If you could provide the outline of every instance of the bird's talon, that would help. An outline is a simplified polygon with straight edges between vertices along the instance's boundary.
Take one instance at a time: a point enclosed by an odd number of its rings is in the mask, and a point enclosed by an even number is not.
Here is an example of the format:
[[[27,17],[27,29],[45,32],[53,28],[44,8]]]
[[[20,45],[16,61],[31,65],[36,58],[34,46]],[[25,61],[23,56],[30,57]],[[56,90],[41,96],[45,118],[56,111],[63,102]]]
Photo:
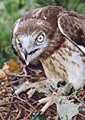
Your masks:
[[[36,105],[40,102],[38,101],[36,101],[32,103],[32,105]]]
[[[41,111],[37,112],[33,120],[37,120],[36,119],[40,114],[41,116]]]

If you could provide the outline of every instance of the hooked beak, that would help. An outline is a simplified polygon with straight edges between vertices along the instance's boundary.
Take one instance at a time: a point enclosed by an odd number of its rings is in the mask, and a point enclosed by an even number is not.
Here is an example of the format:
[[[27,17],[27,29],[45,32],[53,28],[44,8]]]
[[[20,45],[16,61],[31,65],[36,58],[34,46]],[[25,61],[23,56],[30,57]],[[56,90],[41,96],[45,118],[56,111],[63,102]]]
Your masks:
[[[22,50],[20,53],[22,57],[22,58],[28,67],[29,63],[27,60],[27,50],[25,48],[23,52]]]
[[[23,52],[24,54],[24,60],[27,66],[29,65],[29,61],[28,63],[27,58],[28,53],[26,49],[25,48]]]
[[[27,66],[28,66],[31,61],[32,61],[32,57],[36,52],[40,50],[40,48],[36,48],[38,49],[34,49],[33,51],[28,52],[27,49],[24,49],[23,54],[23,56],[22,56]]]

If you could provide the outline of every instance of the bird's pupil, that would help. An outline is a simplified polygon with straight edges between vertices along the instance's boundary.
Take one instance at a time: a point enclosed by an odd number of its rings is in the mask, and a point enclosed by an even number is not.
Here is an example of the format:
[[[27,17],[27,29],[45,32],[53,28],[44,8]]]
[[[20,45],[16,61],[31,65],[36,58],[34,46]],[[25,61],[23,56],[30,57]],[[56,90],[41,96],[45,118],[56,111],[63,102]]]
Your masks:
[[[38,42],[42,42],[44,40],[44,36],[43,35],[39,35],[41,36],[38,36],[37,40]]]

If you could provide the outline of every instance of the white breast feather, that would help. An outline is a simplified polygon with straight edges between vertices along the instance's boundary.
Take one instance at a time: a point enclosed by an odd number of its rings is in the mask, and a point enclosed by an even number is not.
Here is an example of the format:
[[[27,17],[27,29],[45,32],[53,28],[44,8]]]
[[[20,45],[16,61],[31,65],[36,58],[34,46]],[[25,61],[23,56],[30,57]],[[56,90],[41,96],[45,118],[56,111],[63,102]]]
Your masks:
[[[67,76],[67,80],[65,81],[68,81],[73,84],[74,88],[77,89],[82,88],[85,83],[85,64],[83,60],[85,60],[85,57],[81,51],[68,40],[65,41],[65,45],[69,46],[68,47],[61,47],[58,51],[54,52],[54,55],[53,53],[51,58],[50,56],[49,58],[44,61],[44,63],[46,66],[47,68],[48,66],[48,71],[46,68],[46,75],[50,76],[51,79],[51,75],[53,78],[52,74],[53,76],[53,73],[55,78],[57,77],[57,74],[54,74],[53,70],[53,67],[55,67],[54,71],[55,70],[56,72],[55,73],[59,72],[61,74],[60,78],[61,77],[63,73],[64,73],[62,69],[60,69],[60,68],[59,62],[62,66],[61,67],[64,66]],[[52,58],[53,57],[57,59],[53,60]],[[71,55],[70,55],[67,53],[71,52]],[[72,51],[68,48],[70,47],[72,50]],[[50,59],[52,63],[51,65],[50,63]],[[66,78],[62,78],[63,81]],[[54,65],[52,68],[52,64]],[[62,54],[59,54],[60,53]],[[63,59],[64,58],[66,59]]]

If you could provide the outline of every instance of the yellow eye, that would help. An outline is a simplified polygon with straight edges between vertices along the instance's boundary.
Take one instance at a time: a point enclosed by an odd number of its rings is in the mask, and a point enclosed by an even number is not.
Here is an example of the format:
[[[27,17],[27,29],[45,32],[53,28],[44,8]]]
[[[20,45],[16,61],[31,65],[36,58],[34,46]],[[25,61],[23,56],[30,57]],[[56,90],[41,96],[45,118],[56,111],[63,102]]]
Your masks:
[[[40,43],[44,41],[44,36],[43,35],[39,35],[37,39],[37,43],[38,42]]]
[[[19,44],[20,42],[20,41],[17,37],[16,39],[16,43]]]

